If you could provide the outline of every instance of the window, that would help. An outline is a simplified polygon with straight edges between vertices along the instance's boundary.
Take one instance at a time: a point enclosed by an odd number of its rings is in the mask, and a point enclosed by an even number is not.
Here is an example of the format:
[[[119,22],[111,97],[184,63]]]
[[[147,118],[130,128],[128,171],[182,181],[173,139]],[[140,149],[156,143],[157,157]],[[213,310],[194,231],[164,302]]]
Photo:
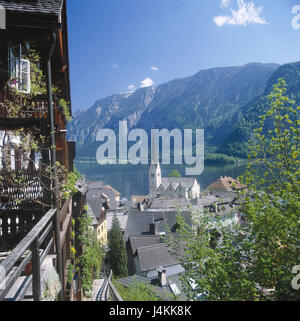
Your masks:
[[[22,59],[22,46],[20,43],[20,45],[13,47],[9,47],[9,69],[10,79],[12,80],[11,87],[16,88],[19,92],[26,93],[30,93],[30,61],[25,59]]]

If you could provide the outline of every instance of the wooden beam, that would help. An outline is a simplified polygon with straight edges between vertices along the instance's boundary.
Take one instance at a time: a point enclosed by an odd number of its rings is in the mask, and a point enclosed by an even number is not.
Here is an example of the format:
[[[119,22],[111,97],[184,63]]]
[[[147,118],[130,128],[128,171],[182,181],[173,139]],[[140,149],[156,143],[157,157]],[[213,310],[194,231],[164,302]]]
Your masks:
[[[41,301],[42,297],[41,296],[41,267],[39,249],[39,242],[38,235],[33,242],[31,246],[32,256],[32,289],[33,297],[34,301]]]
[[[66,218],[64,224],[63,223],[63,228],[61,232],[60,232],[61,248],[63,248],[63,245],[65,241],[67,232],[69,232],[69,229],[72,216],[70,212]]]

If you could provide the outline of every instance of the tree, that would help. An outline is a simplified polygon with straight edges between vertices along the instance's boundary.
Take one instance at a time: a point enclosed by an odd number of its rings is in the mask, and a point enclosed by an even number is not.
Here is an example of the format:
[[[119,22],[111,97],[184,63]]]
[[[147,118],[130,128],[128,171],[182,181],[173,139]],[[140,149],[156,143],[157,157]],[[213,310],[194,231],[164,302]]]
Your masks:
[[[108,260],[110,265],[113,272],[116,277],[124,277],[128,275],[127,264],[127,256],[126,251],[125,244],[119,222],[115,214],[112,221],[112,227],[108,235],[108,244],[109,248],[108,255]]]
[[[81,280],[83,291],[91,291],[94,277],[99,275],[102,263],[102,251],[98,244],[96,237],[93,230],[92,223],[92,219],[83,216],[79,219],[80,221],[80,232],[79,239],[81,243],[83,248],[83,252],[80,257]]]
[[[271,107],[267,114],[261,117],[260,126],[254,133],[251,145],[249,169],[241,179],[250,189],[239,192],[239,199],[244,219],[244,224],[235,224],[223,225],[221,216],[216,213],[199,213],[193,217],[193,228],[187,225],[179,213],[178,218],[180,228],[178,237],[170,236],[170,244],[173,252],[180,254],[180,249],[184,244],[185,254],[179,259],[186,270],[183,281],[188,298],[196,299],[199,293],[206,293],[206,300],[300,300],[300,292],[293,289],[291,280],[296,276],[292,274],[292,268],[300,263],[300,249],[299,245],[300,235],[300,144],[299,140],[300,132],[299,107],[295,107],[295,102],[285,95],[287,90],[285,82],[280,78],[269,97]],[[211,241],[216,229],[221,232],[222,242],[217,247],[213,246]],[[191,281],[195,285],[192,290]]]
[[[250,158],[252,162],[246,177],[246,183],[251,186],[252,194],[247,196],[243,209],[251,226],[251,232],[255,238],[253,249],[255,255],[253,263],[256,280],[262,288],[268,288],[273,290],[269,298],[276,300],[299,300],[300,294],[291,287],[291,280],[293,279],[292,268],[300,263],[300,250],[299,246],[300,234],[300,145],[300,124],[299,113],[300,107],[296,106],[295,102],[286,96],[287,86],[283,79],[279,79],[269,97],[271,107],[267,114],[261,117],[260,126],[255,132],[255,136],[252,145]],[[265,173],[258,178],[262,167]]]
[[[178,170],[173,170],[169,173],[168,177],[176,178],[180,178],[181,176],[181,175]]]

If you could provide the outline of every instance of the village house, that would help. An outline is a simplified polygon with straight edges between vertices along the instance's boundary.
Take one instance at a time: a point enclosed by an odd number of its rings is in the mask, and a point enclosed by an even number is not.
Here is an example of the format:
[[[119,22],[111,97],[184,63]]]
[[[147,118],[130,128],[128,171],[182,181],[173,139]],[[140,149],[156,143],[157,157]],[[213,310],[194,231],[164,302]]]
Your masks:
[[[106,246],[108,241],[108,233],[111,227],[112,219],[113,215],[117,215],[122,229],[125,231],[127,220],[127,216],[123,214],[127,212],[122,207],[121,199],[120,201],[121,194],[115,189],[109,185],[105,185],[100,181],[96,182],[90,182],[88,191],[87,196],[87,202],[89,209],[89,211],[94,220],[94,225],[98,241],[101,246]]]
[[[222,176],[219,178],[205,189],[203,193],[214,192],[236,192],[247,189],[247,186],[242,184],[237,180],[230,177],[224,176],[225,177]]]
[[[66,125],[72,114],[70,91],[67,15],[66,0],[42,0],[34,1],[0,0],[0,5],[5,8],[6,18],[6,28],[0,30],[0,253],[0,270],[6,272],[0,275],[0,300],[20,301],[25,300],[56,300],[81,300],[80,271],[74,289],[74,282],[68,282],[67,276],[73,260],[74,265],[81,251],[81,246],[77,236],[73,239],[73,234],[78,235],[78,219],[84,212],[86,184],[83,178],[76,183],[77,193],[71,196],[70,191],[64,190],[63,185],[69,173],[73,172],[73,162],[75,155],[75,143],[66,140]],[[72,249],[76,252],[72,258]],[[7,286],[2,286],[5,281]]]

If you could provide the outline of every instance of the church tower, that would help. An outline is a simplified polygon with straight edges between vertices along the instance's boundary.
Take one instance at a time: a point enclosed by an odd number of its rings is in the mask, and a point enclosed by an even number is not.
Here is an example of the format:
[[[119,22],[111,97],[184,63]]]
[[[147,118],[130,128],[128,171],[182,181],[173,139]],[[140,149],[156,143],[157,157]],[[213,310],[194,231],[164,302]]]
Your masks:
[[[149,195],[151,195],[154,199],[157,195],[157,191],[159,187],[161,184],[161,170],[159,162],[159,152],[156,146],[156,140],[154,139],[154,135],[152,135],[151,144],[151,164],[149,170]]]

